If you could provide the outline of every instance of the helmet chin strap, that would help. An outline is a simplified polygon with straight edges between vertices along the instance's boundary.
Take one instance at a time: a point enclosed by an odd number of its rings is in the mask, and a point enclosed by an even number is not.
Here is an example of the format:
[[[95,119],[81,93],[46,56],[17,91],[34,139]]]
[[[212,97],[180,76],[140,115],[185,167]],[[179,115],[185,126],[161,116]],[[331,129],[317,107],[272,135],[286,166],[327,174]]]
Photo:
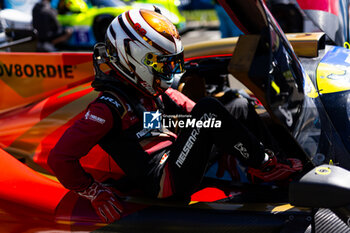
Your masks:
[[[152,68],[153,76],[154,76],[153,85],[154,90],[156,90],[158,94],[159,95],[160,95],[166,91],[170,86],[172,85],[167,83],[172,79],[168,80],[166,80],[163,78],[161,76],[158,72],[153,69]]]

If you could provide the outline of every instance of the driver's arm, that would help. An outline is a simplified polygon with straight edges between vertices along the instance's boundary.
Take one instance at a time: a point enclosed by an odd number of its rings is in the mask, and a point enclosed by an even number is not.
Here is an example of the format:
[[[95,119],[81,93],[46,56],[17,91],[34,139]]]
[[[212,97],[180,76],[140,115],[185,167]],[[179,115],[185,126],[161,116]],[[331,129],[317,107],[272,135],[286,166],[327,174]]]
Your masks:
[[[115,193],[108,187],[94,180],[92,176],[85,171],[80,164],[79,159],[86,155],[98,142],[106,134],[113,128],[113,116],[109,108],[104,103],[92,103],[87,110],[84,116],[73,124],[70,128],[68,128],[51,152],[48,159],[48,163],[60,182],[67,188],[74,191],[81,196],[89,200],[91,204],[102,221],[110,223],[120,219],[123,212],[123,205],[120,201]]]
[[[184,112],[189,113],[191,112],[195,104],[196,103],[182,93],[172,88],[168,88],[165,93],[179,106],[181,107]]]
[[[69,128],[66,131],[52,150],[48,158],[48,164],[61,183],[70,190],[79,191],[83,190],[90,186],[93,180],[91,176],[83,169],[79,161],[79,159],[86,155],[98,142],[101,138],[111,130],[113,126],[113,117],[110,109],[105,104],[99,103],[92,103],[87,110],[84,116],[78,120]]]

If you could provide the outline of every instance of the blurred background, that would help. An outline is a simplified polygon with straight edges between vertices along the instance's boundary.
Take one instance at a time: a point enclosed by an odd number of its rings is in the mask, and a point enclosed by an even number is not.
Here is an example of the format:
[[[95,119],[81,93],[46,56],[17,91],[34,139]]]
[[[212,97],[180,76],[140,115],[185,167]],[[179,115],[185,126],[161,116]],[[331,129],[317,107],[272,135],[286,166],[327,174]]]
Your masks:
[[[104,34],[109,23],[119,14],[131,8],[139,8],[154,9],[154,6],[158,7],[164,15],[172,21],[181,34],[184,45],[195,43],[201,41],[216,40],[220,38],[238,36],[242,33],[233,23],[215,0],[0,0],[0,50],[5,51],[33,52],[78,51],[91,51],[95,43],[104,39]],[[318,30],[299,8],[295,0],[267,0],[266,4],[285,32],[309,32]],[[43,20],[43,16],[38,15],[33,9],[36,4],[45,8],[56,21],[53,26],[48,20]],[[66,36],[58,43],[54,43],[57,38],[51,35]],[[52,29],[50,36],[47,28],[42,32],[44,27]]]

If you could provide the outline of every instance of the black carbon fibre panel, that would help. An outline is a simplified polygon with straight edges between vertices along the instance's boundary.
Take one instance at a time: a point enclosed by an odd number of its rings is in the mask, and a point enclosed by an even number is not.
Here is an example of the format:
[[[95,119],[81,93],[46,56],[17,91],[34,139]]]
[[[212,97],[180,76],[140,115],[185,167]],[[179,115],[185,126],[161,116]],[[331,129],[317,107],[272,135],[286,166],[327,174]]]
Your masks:
[[[316,233],[350,233],[350,228],[335,214],[330,210],[328,209],[319,209],[316,214],[315,217],[315,225]]]

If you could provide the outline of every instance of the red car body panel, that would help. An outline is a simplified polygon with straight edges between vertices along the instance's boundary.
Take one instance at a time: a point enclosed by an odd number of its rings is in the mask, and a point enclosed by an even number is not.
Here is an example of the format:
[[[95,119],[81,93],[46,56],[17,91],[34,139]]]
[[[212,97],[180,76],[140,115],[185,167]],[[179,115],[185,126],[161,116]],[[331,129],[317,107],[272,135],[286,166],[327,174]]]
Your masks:
[[[339,1],[321,0],[316,1],[308,0],[298,0],[298,3],[301,9],[306,10],[318,10],[328,12],[332,14],[337,15],[339,14]]]
[[[8,53],[2,52],[0,58],[0,89],[1,93],[0,108],[0,113],[11,109],[38,101],[57,92],[82,83],[93,80],[92,56],[91,53]]]
[[[50,179],[36,172],[29,168],[24,164],[20,163],[19,161],[2,150],[0,150],[0,161],[1,159],[0,169],[2,174],[0,177],[0,199],[7,200],[14,203],[21,204],[28,207],[36,209],[49,214],[54,214],[57,206],[63,197],[67,194],[68,190],[64,188],[61,184]]]

